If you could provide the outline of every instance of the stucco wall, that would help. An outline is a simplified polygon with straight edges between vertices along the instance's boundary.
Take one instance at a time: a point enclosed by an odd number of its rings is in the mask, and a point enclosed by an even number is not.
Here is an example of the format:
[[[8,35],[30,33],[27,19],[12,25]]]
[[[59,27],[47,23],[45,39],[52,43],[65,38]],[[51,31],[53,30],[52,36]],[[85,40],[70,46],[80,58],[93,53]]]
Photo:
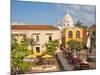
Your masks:
[[[66,47],[67,49],[68,47],[67,42],[70,40],[80,40],[81,39],[83,42],[83,29],[81,28],[77,28],[69,27],[71,28],[66,28],[65,33],[65,39],[66,43],[65,41]],[[71,38],[69,38],[68,32],[71,31],[72,31],[73,35],[73,37]],[[76,32],[79,31],[80,31],[80,37],[81,38],[76,38]]]
[[[34,35],[34,33],[40,33],[38,34],[39,38],[39,43],[38,41],[37,45],[34,46],[36,47],[40,47],[40,51],[46,50],[45,45],[45,44],[48,40],[48,36],[50,36],[46,34],[48,33],[52,33],[51,36],[52,36],[52,40],[59,39],[61,43],[61,35],[60,30],[12,30],[12,33],[16,33],[21,34],[19,33],[27,34],[25,35],[29,38],[31,38],[31,35],[36,41],[36,36],[38,35]],[[29,48],[30,49],[31,49],[30,45]],[[32,35],[33,34],[33,37]],[[35,48],[34,49],[35,51]]]

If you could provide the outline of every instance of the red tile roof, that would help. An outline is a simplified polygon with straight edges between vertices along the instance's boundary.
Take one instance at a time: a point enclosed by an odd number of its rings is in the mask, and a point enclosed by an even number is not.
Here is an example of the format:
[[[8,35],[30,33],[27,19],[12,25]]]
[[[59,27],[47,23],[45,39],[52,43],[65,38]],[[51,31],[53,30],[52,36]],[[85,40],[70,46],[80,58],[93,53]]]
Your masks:
[[[51,25],[11,25],[11,29],[14,30],[59,30],[59,29]]]

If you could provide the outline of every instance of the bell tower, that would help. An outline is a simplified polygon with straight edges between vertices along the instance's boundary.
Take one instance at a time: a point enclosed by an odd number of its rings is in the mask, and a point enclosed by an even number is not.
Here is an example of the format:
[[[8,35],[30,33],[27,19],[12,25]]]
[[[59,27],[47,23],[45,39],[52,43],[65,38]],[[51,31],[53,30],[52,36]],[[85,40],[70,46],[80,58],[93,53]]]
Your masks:
[[[64,15],[63,22],[64,28],[67,27],[73,27],[73,20],[71,16],[67,13],[65,11],[65,17]]]

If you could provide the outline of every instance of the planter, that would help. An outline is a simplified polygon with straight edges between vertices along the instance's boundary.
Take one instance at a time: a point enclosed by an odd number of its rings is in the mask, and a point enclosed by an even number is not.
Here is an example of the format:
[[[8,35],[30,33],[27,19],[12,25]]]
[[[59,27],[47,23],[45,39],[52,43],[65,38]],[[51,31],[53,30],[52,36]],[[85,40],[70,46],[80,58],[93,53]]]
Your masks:
[[[89,62],[95,62],[96,60],[96,56],[88,56],[87,59]]]

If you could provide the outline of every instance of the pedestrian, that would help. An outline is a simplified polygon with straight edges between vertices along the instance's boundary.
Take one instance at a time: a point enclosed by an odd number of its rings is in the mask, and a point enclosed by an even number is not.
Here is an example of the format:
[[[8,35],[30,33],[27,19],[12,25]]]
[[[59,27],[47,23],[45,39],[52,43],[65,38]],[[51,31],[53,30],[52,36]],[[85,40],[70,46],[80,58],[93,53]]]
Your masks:
[[[72,64],[75,65],[79,63],[80,61],[80,59],[75,53],[72,58]]]

